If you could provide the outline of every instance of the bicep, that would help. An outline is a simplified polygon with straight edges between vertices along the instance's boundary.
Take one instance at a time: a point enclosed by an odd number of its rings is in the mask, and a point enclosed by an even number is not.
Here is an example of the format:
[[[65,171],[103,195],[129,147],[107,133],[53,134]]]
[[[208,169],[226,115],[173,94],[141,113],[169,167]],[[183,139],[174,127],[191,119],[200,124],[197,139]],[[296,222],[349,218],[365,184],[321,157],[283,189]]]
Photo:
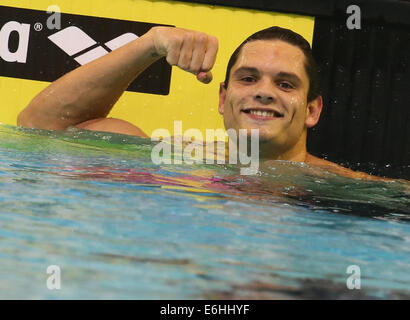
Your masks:
[[[75,127],[88,130],[95,131],[99,131],[116,133],[137,136],[148,138],[148,137],[141,129],[134,125],[124,120],[112,118],[98,118],[79,123]]]

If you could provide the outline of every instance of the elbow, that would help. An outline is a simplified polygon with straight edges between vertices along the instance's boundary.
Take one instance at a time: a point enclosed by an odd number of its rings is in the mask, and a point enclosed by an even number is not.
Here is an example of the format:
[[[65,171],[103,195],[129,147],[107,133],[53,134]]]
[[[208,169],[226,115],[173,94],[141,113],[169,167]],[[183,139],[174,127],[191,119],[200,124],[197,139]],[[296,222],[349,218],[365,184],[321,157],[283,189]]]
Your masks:
[[[56,117],[50,117],[47,115],[45,115],[36,110],[31,108],[28,106],[18,114],[17,119],[17,126],[36,129],[49,130],[55,130],[60,131],[64,130],[71,125],[71,123],[67,124],[56,121]]]
[[[56,129],[51,126],[52,122],[46,117],[44,115],[38,107],[38,104],[33,104],[33,100],[29,105],[24,108],[17,116],[17,126],[29,128],[50,130],[48,129]]]
[[[49,129],[44,126],[44,125],[40,119],[33,114],[29,107],[27,107],[24,109],[18,114],[17,119],[17,126],[29,128],[42,129]]]
[[[30,117],[27,114],[27,112],[25,108],[24,110],[19,113],[17,117],[17,126],[33,128],[34,127],[30,121]]]

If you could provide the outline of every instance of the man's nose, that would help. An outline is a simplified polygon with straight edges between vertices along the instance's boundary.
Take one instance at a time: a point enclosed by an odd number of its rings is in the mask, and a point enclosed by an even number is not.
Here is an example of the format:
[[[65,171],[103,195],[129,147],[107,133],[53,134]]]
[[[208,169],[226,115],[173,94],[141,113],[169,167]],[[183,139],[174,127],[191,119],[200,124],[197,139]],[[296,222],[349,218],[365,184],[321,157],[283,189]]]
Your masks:
[[[261,103],[265,105],[270,104],[274,102],[274,99],[272,95],[266,94],[264,93],[260,93],[255,96],[256,100],[257,100]]]
[[[265,105],[273,103],[276,100],[273,85],[270,81],[261,81],[259,86],[258,87],[255,95],[255,99],[260,102],[260,103]]]

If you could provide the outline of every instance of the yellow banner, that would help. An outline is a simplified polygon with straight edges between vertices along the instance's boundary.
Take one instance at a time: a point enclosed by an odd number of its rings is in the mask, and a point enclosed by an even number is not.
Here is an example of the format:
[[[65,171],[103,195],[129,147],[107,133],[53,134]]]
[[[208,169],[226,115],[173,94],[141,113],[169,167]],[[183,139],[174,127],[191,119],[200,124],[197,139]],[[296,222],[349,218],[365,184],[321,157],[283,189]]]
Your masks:
[[[174,25],[178,27],[197,30],[214,35],[219,39],[219,51],[216,64],[213,70],[214,79],[211,84],[205,85],[197,81],[193,75],[174,67],[172,73],[170,91],[169,95],[165,96],[132,92],[125,92],[113,109],[109,116],[126,120],[136,125],[149,135],[157,128],[164,128],[173,133],[173,120],[181,120],[183,124],[183,130],[190,128],[197,128],[201,130],[223,128],[222,118],[218,112],[218,99],[219,83],[224,80],[227,63],[231,54],[240,43],[251,34],[261,29],[275,25],[290,29],[302,35],[311,43],[313,36],[314,18],[303,16],[217,6],[203,5],[183,2],[146,0],[59,0],[58,3],[45,0],[0,0],[0,5],[21,8],[46,11],[50,5],[58,5],[62,13],[100,17],[115,19]],[[1,98],[0,113],[0,123],[16,125],[16,116],[29,102],[34,96],[50,83],[46,82],[20,79],[9,77],[0,77],[0,94]],[[7,21],[12,21],[14,17],[7,17]]]

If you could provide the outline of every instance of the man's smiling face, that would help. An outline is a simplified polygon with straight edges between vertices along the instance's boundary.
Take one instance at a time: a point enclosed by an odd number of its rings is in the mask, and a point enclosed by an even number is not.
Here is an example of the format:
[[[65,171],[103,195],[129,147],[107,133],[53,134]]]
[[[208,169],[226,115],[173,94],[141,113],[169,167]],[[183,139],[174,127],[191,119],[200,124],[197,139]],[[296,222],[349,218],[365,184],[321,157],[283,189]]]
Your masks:
[[[259,129],[260,143],[267,143],[278,152],[285,152],[296,145],[306,141],[306,129],[316,124],[319,118],[321,107],[321,100],[319,112],[312,110],[307,102],[307,96],[309,88],[309,80],[305,68],[305,55],[298,47],[279,40],[255,40],[244,45],[236,62],[231,69],[228,89],[221,85],[220,94],[219,112],[224,116],[225,129]]]

